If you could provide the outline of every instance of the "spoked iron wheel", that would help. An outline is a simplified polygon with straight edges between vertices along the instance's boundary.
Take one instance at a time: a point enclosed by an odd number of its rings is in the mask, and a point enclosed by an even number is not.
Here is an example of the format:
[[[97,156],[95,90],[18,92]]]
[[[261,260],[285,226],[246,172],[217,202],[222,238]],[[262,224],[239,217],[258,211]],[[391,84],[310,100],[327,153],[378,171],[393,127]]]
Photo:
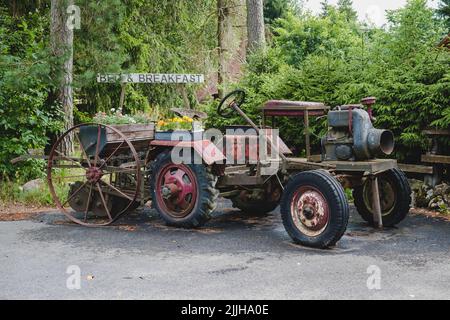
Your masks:
[[[138,197],[140,189],[140,167],[139,156],[130,141],[119,131],[113,127],[99,124],[81,124],[70,129],[60,137],[53,147],[48,159],[47,176],[49,189],[58,208],[71,220],[76,223],[87,226],[103,226],[111,224],[134,205]],[[74,150],[63,152],[65,146],[64,142],[66,137],[72,137]],[[66,185],[70,185],[67,198],[55,191]],[[106,142],[106,132],[114,136],[114,142]]]

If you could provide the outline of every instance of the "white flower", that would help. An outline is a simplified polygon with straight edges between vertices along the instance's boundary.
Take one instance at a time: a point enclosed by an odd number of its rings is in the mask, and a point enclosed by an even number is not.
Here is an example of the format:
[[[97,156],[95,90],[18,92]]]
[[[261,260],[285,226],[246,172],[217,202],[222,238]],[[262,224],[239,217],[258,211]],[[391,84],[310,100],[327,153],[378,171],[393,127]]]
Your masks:
[[[113,112],[113,113],[117,110],[115,108],[111,108],[111,112]]]

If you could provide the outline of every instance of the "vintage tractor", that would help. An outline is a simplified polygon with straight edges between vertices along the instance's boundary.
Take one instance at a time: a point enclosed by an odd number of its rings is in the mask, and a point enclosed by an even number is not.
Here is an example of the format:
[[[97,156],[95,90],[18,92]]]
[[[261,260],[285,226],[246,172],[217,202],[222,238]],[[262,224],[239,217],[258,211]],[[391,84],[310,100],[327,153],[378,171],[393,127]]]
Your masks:
[[[124,214],[151,200],[154,208],[165,222],[172,226],[189,228],[202,226],[211,218],[218,196],[231,199],[235,207],[254,214],[265,214],[274,210],[279,204],[284,227],[295,242],[307,246],[322,248],[333,246],[344,235],[349,217],[349,207],[344,188],[352,188],[357,210],[367,222],[376,226],[392,226],[403,220],[409,211],[410,201],[410,187],[404,175],[397,167],[395,160],[374,158],[379,154],[390,154],[395,146],[392,132],[373,128],[370,114],[360,105],[342,106],[328,112],[329,133],[322,140],[322,155],[315,157],[310,154],[308,126],[310,116],[324,115],[329,108],[320,103],[282,101],[269,101],[263,108],[264,117],[291,116],[304,118],[307,147],[307,158],[290,158],[291,152],[277,135],[275,130],[265,125],[258,127],[240,108],[245,101],[245,92],[238,90],[226,96],[219,105],[218,115],[224,117],[237,113],[246,121],[246,125],[225,128],[228,134],[196,137],[188,133],[189,139],[157,139],[154,125],[133,125],[109,126],[98,124],[83,124],[70,129],[54,145],[48,160],[48,183],[57,206],[74,222],[89,226],[104,226],[112,223]],[[54,172],[69,169],[71,173],[62,178],[71,181],[69,193],[64,202],[56,191],[56,178],[61,179],[61,173],[56,176]],[[69,135],[76,141],[75,151],[64,150],[64,137]]]

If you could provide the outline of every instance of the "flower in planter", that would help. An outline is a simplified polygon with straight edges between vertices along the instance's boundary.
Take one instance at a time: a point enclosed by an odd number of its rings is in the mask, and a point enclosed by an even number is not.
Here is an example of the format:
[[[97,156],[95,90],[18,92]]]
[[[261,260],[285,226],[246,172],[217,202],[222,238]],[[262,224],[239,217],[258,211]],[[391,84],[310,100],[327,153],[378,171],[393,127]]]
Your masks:
[[[193,129],[193,125],[194,121],[192,118],[185,116],[181,117],[174,117],[166,120],[162,120],[158,121],[156,128],[159,131],[168,131],[183,130],[187,130],[191,131]]]
[[[126,115],[122,114],[121,109],[116,111],[113,107],[111,110],[112,114],[107,114],[103,112],[99,112],[94,116],[93,120],[95,123],[99,123],[105,125],[114,125],[135,124],[148,124],[154,121],[147,115],[141,112],[134,115]]]

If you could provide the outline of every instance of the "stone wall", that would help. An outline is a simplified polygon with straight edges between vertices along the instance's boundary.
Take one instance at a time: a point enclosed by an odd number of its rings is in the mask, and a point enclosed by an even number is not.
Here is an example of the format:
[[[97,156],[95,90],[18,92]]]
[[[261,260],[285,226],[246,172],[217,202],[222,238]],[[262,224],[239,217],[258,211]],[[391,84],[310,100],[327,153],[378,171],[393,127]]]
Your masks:
[[[446,183],[442,183],[434,188],[426,184],[422,181],[418,180],[410,180],[411,188],[413,192],[413,207],[432,209],[430,210],[438,211],[445,214],[450,214],[450,185]]]

